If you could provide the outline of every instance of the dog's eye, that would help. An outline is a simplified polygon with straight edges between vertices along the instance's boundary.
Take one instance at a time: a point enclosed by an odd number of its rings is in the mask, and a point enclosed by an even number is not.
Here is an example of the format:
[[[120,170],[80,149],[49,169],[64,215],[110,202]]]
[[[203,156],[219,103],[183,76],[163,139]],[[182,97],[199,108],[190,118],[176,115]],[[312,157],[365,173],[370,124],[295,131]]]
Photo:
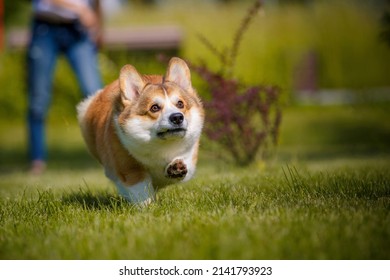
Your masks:
[[[179,100],[176,105],[178,107],[176,108],[183,109],[184,107],[184,105],[183,101]]]
[[[150,109],[150,111],[154,113],[159,111],[160,110],[160,106],[156,104],[153,104]]]

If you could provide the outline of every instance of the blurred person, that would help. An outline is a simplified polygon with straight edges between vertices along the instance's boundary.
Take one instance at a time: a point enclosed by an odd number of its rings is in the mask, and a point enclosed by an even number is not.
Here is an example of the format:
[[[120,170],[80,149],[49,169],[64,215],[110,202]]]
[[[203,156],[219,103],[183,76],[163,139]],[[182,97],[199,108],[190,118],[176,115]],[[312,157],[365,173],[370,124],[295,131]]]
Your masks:
[[[101,43],[102,20],[100,0],[32,0],[33,12],[31,31],[31,40],[28,47],[27,56],[28,118],[28,131],[29,155],[31,162],[30,173],[35,174],[40,174],[45,170],[47,153],[45,129],[45,122],[47,113],[51,100],[53,75],[56,62],[59,55],[64,54],[69,62],[75,74],[84,97],[92,94],[102,87],[97,58],[97,48]]]

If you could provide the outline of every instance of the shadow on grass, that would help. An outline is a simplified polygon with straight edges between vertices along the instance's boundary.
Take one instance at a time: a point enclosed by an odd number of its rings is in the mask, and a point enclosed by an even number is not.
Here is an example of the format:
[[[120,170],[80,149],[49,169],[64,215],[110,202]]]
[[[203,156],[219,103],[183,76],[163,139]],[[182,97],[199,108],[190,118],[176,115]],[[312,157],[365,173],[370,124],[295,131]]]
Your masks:
[[[352,120],[339,120],[331,120],[316,122],[312,122],[309,127],[313,133],[318,133],[321,138],[318,142],[320,149],[314,151],[309,149],[307,150],[303,159],[312,160],[321,160],[334,159],[342,157],[359,158],[369,158],[375,156],[379,156],[388,155],[390,152],[390,130],[388,126],[384,125],[383,120],[367,120],[361,119],[356,121]]]
[[[70,193],[63,195],[61,200],[63,204],[72,205],[83,208],[85,210],[103,210],[114,211],[127,209],[132,206],[124,199],[119,196],[107,192],[101,191],[103,192],[95,192],[93,193],[89,191],[79,190],[81,191]]]
[[[334,120],[318,121],[309,124],[310,131],[318,133],[322,137],[321,141],[325,144],[338,145],[349,145],[353,147],[366,147],[373,151],[390,151],[390,127],[385,124],[386,120],[352,120],[332,119]]]
[[[48,156],[48,165],[51,170],[83,170],[98,167],[99,165],[93,157],[89,154],[85,148],[71,148],[49,147]],[[25,149],[4,148],[0,148],[0,174],[9,173],[28,170],[29,166],[29,162],[27,153]]]
[[[278,147],[282,152],[278,157],[284,159],[298,154],[300,160],[332,160],[340,158],[364,159],[374,157],[388,156],[390,153],[390,127],[386,121],[389,117],[389,111],[381,105],[370,107],[367,106],[323,108],[311,108],[303,110],[296,109],[290,113],[290,118],[284,123],[282,139],[285,143]]]

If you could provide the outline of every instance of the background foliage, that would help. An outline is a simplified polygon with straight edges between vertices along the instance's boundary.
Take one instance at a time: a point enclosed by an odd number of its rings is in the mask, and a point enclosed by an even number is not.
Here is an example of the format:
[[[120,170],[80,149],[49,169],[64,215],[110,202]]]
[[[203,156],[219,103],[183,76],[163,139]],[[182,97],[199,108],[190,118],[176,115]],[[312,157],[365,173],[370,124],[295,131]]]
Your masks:
[[[382,20],[385,1],[370,1],[348,0],[345,1],[304,1],[300,4],[293,1],[268,1],[264,10],[257,16],[244,37],[237,57],[235,77],[247,84],[272,84],[281,86],[285,102],[293,100],[298,67],[309,53],[315,53],[315,80],[318,88],[333,89],[352,89],[358,92],[373,88],[389,87],[390,59],[390,48],[380,38],[383,29]],[[222,51],[233,40],[232,34],[252,1],[231,1],[227,4],[222,4],[218,1],[188,1],[158,1],[153,5],[136,5],[132,3],[113,16],[107,17],[106,24],[110,26],[178,24],[184,29],[185,39],[179,55],[194,62],[207,61],[213,70],[218,71],[218,59],[199,41],[198,34],[211,39],[214,45]],[[3,89],[0,99],[0,104],[6,104],[0,113],[0,117],[24,118],[25,94],[24,53],[6,49],[0,56],[0,79]],[[74,106],[81,96],[73,75],[64,61],[60,61],[56,73],[53,114],[60,119],[74,115]],[[148,73],[163,72],[163,66],[151,55],[134,52],[111,54],[104,49],[101,55],[101,68],[106,84],[115,78],[121,66],[126,63],[132,63],[142,71]],[[6,15],[12,14],[15,19],[7,30],[16,26],[28,28],[28,7],[23,1],[6,1],[10,6],[22,2],[19,14],[12,7],[6,11]],[[202,82],[195,77],[194,84],[202,90]]]

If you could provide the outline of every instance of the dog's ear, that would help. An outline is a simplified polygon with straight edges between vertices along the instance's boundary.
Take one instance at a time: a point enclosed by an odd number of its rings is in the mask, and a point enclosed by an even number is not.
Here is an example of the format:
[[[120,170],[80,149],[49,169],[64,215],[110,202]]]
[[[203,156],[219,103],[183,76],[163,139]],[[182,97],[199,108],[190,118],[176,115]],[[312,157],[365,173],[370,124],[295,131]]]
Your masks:
[[[135,68],[131,65],[126,65],[121,69],[119,78],[120,88],[122,93],[122,97],[127,100],[133,100],[138,97],[141,91],[144,87],[145,86],[145,82],[143,81],[142,77]]]
[[[189,68],[184,60],[181,59],[176,57],[174,57],[170,59],[169,63],[165,77],[165,80],[168,81],[176,83],[176,84],[188,92],[192,92],[193,90],[191,82],[191,76]]]

